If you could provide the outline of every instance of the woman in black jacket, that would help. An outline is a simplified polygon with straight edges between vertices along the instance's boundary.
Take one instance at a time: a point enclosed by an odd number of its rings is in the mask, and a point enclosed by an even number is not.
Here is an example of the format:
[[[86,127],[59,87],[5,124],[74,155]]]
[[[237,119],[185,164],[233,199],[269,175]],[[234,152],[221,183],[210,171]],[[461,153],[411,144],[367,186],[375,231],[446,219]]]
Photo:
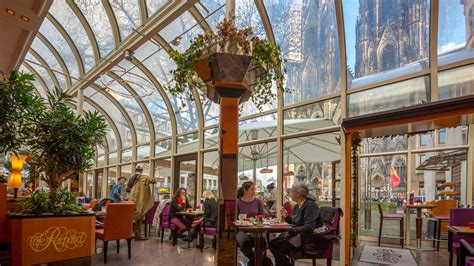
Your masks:
[[[294,184],[290,192],[291,199],[297,203],[295,206],[293,212],[294,214],[291,218],[283,207],[281,210],[281,214],[291,226],[291,230],[288,234],[282,235],[270,241],[269,248],[275,258],[276,266],[285,266],[290,265],[287,255],[291,252],[300,250],[303,246],[312,246],[314,241],[313,233],[314,229],[323,225],[322,219],[320,215],[320,210],[318,206],[312,198],[306,185],[302,184]]]
[[[177,215],[175,213],[185,211],[188,209],[192,208],[187,199],[187,190],[184,188],[178,188],[175,192],[175,194],[171,202],[170,211],[170,222],[175,225],[178,229],[178,236],[182,235],[186,231],[191,227],[191,222],[185,217]]]

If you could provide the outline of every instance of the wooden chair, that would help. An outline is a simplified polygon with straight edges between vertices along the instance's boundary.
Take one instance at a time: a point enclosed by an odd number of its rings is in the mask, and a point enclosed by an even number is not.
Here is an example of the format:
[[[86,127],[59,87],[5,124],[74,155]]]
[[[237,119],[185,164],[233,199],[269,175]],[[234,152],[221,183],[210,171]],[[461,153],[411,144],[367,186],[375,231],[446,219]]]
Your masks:
[[[400,236],[398,237],[390,237],[393,238],[399,238],[402,249],[404,246],[404,215],[396,214],[384,214],[382,208],[381,204],[379,202],[378,207],[378,208],[380,216],[380,224],[378,240],[378,246],[380,246],[381,240],[382,235],[383,221],[387,220],[388,221],[399,221],[400,225]]]
[[[127,203],[110,203],[107,207],[107,212],[104,221],[104,229],[97,229],[95,234],[96,236],[96,240],[99,239],[104,242],[104,264],[106,264],[107,260],[108,242],[111,241],[116,240],[117,244],[117,253],[119,253],[121,239],[126,239],[128,248],[128,258],[131,259],[131,249],[132,229],[134,212],[135,208],[135,204]]]
[[[441,200],[429,203],[437,207],[431,210],[433,211],[428,212],[428,220],[434,221],[433,244],[433,248],[437,245],[437,249],[439,252],[439,248],[441,240],[441,233],[447,233],[447,226],[450,220],[449,215],[449,209],[456,208],[457,204],[457,200],[452,199],[450,200]]]

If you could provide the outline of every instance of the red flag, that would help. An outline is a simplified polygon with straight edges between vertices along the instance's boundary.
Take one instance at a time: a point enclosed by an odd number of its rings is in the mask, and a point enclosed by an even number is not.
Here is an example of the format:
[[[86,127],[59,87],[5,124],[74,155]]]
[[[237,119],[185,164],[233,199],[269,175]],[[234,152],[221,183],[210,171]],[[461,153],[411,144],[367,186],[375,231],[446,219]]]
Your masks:
[[[390,184],[391,188],[394,188],[399,186],[400,182],[400,178],[397,173],[395,169],[392,166],[391,169],[391,173]]]

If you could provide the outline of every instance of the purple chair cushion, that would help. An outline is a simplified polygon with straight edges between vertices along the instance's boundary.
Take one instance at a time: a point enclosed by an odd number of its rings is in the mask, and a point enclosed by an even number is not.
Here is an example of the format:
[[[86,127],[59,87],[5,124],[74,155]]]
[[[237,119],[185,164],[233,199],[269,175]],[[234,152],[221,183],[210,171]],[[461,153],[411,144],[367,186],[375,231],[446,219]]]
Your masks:
[[[210,235],[212,236],[217,235],[217,228],[211,227],[207,227],[205,228],[201,227],[201,233],[203,234]]]
[[[474,237],[469,237],[463,236],[453,235],[453,244],[452,249],[454,254],[458,255],[460,251],[460,239],[462,239],[466,240],[469,244],[474,245]]]
[[[471,222],[474,216],[474,208],[451,208],[450,211],[450,220],[449,225],[454,226],[467,226],[469,222]],[[453,235],[453,244],[452,249],[454,254],[459,254],[460,248],[460,239],[465,239],[468,243],[473,244],[474,244],[474,237],[461,236],[457,235]]]

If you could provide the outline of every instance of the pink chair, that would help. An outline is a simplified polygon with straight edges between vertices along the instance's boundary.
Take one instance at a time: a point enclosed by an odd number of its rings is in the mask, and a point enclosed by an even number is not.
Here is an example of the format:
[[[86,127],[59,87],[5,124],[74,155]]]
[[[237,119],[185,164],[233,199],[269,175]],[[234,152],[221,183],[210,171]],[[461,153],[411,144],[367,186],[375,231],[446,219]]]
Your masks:
[[[200,251],[203,252],[204,244],[204,235],[214,236],[213,237],[213,246],[214,250],[216,247],[216,243],[218,232],[218,231],[217,227],[212,227],[206,219],[203,219],[203,224],[202,222],[200,233],[201,233],[200,242]]]
[[[321,207],[321,212],[335,212],[334,218],[330,221],[326,221],[325,223],[330,230],[331,233],[321,237],[323,237],[326,244],[322,253],[321,250],[311,250],[305,249],[300,252],[290,254],[290,258],[293,266],[295,262],[298,259],[312,259],[312,265],[316,266],[316,259],[327,259],[327,265],[330,266],[332,262],[333,254],[333,244],[340,239],[339,232],[339,225],[340,219],[343,215],[342,209],[333,207]],[[321,243],[321,239],[315,237],[316,246]],[[330,224],[326,223],[330,222]]]
[[[158,206],[159,205],[159,201],[155,201],[153,206],[146,214],[144,218],[143,224],[145,225],[145,237],[149,236],[151,230],[150,225],[153,224],[154,217]]]
[[[234,225],[235,219],[235,212],[236,204],[235,200],[225,200],[224,205],[225,203],[225,209],[227,220],[227,239],[229,242],[230,238],[230,231],[235,229],[235,223]]]
[[[451,208],[450,211],[450,221],[449,225],[454,226],[467,226],[470,221],[471,223],[474,216],[474,208]],[[450,252],[449,265],[451,266],[453,263],[453,254],[459,257],[460,251],[460,240],[463,239],[469,244],[474,245],[474,237],[463,236],[457,235],[453,235],[452,238],[451,245],[448,244],[448,251]]]
[[[171,204],[167,203],[164,208],[160,216],[161,239],[161,243],[163,242],[164,230],[165,229],[170,229],[172,238],[173,238],[173,246],[175,245],[177,240],[176,231],[177,229],[175,225],[170,222],[170,210]]]

